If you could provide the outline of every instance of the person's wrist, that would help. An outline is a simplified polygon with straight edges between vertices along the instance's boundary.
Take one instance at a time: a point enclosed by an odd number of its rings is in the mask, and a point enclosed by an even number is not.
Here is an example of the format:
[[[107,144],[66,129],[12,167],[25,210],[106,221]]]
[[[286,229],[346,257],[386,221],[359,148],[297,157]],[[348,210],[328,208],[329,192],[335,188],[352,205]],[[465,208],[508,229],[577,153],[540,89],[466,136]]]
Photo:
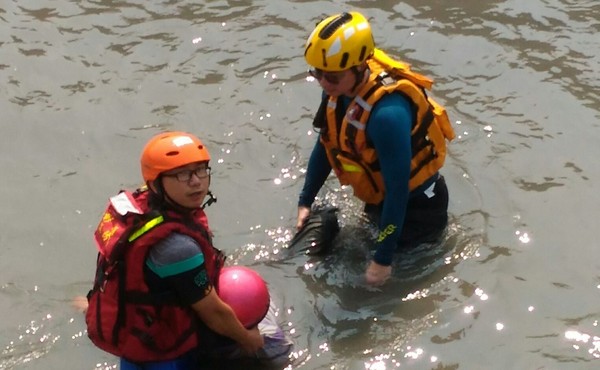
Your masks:
[[[244,329],[244,333],[241,338],[240,337],[239,344],[243,347],[248,347],[251,342],[251,335],[248,329]]]

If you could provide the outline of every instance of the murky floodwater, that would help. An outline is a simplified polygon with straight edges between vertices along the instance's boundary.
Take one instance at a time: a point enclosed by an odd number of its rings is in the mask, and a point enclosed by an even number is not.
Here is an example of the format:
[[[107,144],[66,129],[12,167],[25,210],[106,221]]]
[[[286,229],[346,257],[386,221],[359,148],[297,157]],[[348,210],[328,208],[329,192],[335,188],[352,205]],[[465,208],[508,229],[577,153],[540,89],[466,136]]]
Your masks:
[[[280,308],[281,322],[297,343],[293,369],[593,369],[600,365],[600,256],[598,239],[600,108],[600,4],[597,0],[377,1],[133,1],[3,0],[0,4],[0,172],[0,369],[115,369],[116,359],[96,349],[86,337],[84,319],[68,305],[71,298],[89,290],[94,268],[93,230],[110,194],[139,185],[138,153],[147,139],[161,129],[190,130],[205,139],[213,156],[213,190],[219,202],[207,209],[218,246],[228,252],[231,261],[252,266],[264,275]],[[377,45],[435,79],[434,96],[447,107],[458,134],[443,172],[451,189],[451,225],[443,247],[408,252],[396,261],[393,280],[381,289],[367,289],[361,279],[366,255],[354,233],[361,206],[332,178],[319,199],[339,205],[348,238],[337,254],[318,259],[288,254],[285,248],[295,220],[297,196],[315,135],[309,132],[320,94],[317,84],[307,80],[302,44],[316,22],[324,15],[348,9],[362,10],[371,21]]]

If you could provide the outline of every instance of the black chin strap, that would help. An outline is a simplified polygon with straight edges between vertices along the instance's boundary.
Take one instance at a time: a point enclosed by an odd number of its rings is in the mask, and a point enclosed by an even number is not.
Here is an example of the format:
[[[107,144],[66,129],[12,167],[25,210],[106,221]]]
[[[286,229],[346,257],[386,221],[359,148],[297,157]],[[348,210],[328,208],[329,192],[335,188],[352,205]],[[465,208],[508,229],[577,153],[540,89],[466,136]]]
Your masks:
[[[206,207],[210,206],[212,204],[217,202],[217,198],[215,197],[214,196],[211,191],[208,191],[207,194],[208,198],[201,207],[203,209]]]
[[[366,72],[367,74],[368,68],[366,68],[360,72],[358,66],[354,66],[351,70],[353,73],[355,77],[355,82],[353,88],[352,86],[352,91],[354,94],[356,89],[364,80],[365,76]]]

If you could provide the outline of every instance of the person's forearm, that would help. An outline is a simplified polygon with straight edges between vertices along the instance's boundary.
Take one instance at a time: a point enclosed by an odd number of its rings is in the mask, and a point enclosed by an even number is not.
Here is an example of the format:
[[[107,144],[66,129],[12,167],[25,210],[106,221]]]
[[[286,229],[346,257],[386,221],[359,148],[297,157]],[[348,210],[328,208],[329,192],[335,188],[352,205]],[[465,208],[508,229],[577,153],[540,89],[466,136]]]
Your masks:
[[[216,333],[229,338],[239,343],[244,343],[248,341],[248,331],[238,319],[231,307],[221,301],[213,289],[209,295],[191,305],[192,309],[196,312],[198,316],[210,329]]]
[[[328,176],[331,171],[331,167],[328,161],[324,147],[318,142],[317,142],[311,154],[308,165],[304,184],[301,192],[299,198],[298,206],[310,208],[317,194],[323,185]]]
[[[244,343],[248,337],[248,331],[239,321],[231,308],[225,306],[218,311],[214,312],[209,320],[204,321],[211,330],[219,334],[230,338],[239,343]]]

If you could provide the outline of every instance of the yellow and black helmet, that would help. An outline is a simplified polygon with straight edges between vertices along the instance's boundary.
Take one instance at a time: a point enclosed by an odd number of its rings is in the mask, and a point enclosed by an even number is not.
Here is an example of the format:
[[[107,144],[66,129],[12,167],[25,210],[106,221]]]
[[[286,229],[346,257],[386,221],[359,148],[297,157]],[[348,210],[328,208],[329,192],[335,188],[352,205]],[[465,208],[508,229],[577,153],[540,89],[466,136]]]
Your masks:
[[[313,31],[306,42],[304,56],[308,64],[315,68],[330,72],[342,71],[361,64],[373,53],[375,47],[370,25],[367,20],[361,13],[355,12],[348,12],[328,17],[320,22]]]

